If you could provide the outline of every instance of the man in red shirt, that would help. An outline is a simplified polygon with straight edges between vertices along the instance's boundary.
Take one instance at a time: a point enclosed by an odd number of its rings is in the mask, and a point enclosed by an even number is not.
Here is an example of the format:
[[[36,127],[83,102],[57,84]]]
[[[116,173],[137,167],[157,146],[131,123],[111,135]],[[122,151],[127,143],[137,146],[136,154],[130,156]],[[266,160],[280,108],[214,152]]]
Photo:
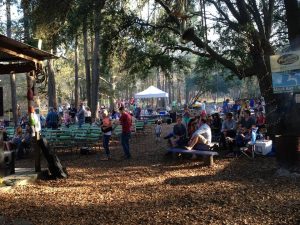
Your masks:
[[[131,115],[126,112],[123,106],[122,105],[119,109],[121,116],[119,120],[122,127],[121,142],[125,156],[126,159],[130,159],[131,157],[129,145],[129,140],[131,136],[131,132],[132,120]]]

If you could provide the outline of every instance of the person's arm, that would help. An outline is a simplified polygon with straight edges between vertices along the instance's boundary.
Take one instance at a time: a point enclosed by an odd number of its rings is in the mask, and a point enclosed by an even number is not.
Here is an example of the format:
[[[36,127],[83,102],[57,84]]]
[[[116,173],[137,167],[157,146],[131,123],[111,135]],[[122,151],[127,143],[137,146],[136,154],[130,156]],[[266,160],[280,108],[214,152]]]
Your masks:
[[[222,132],[226,131],[226,121],[223,121],[221,128],[221,132]]]
[[[235,122],[233,119],[233,123],[232,130],[236,130],[237,126],[236,120]]]

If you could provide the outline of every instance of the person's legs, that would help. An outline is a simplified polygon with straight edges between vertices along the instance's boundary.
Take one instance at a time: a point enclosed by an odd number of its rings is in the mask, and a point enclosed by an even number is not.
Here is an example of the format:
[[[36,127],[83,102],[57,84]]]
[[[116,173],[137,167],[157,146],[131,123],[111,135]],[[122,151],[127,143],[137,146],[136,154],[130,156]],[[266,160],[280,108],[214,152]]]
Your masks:
[[[199,140],[199,136],[196,136],[192,137],[192,138],[189,142],[187,148],[188,149],[190,150],[194,148],[193,147],[197,144]]]
[[[110,157],[110,153],[109,146],[110,135],[103,135],[103,146],[105,150],[106,156],[109,157]]]
[[[219,143],[221,147],[226,148],[226,132],[221,132],[220,139],[220,143]]]
[[[122,133],[121,136],[121,142],[125,156],[125,157],[130,158],[131,156],[129,146],[130,133]]]
[[[188,150],[192,150],[195,145],[199,143],[207,144],[208,141],[207,140],[204,136],[200,135],[199,135],[192,137],[192,138],[189,143],[187,147],[186,147]]]
[[[22,159],[24,156],[24,147],[21,142],[17,147],[17,159]]]

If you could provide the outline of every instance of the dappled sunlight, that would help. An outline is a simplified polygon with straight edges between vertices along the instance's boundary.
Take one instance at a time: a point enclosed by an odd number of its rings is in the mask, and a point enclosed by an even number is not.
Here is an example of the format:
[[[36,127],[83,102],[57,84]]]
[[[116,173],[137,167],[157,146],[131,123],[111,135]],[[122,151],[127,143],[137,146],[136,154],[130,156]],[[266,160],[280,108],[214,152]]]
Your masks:
[[[103,151],[90,155],[79,155],[75,153],[71,157],[60,154],[63,166],[67,167],[69,178],[58,180],[39,180],[34,184],[13,187],[10,191],[0,192],[0,211],[5,213],[8,218],[20,217],[28,219],[35,224],[165,224],[173,223],[182,224],[268,224],[280,223],[296,224],[297,216],[300,209],[300,181],[274,177],[276,162],[274,158],[257,158],[253,161],[243,158],[234,158],[228,159],[216,158],[214,167],[206,167],[200,159],[193,160],[187,159],[165,159],[164,154],[167,147],[164,141],[159,146],[152,145],[154,137],[151,133],[142,137],[142,143],[139,139],[132,143],[132,160],[121,160],[122,151],[119,147],[112,151],[113,161],[100,161],[99,156]],[[17,162],[23,165],[30,164],[33,160],[26,160]]]

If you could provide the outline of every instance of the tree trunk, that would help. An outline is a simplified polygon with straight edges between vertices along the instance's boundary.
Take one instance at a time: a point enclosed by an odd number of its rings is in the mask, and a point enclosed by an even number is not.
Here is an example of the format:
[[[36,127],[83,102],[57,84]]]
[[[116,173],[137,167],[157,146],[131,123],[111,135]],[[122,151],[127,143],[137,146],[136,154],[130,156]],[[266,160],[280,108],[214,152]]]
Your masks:
[[[169,99],[169,104],[172,104],[172,102],[174,99],[174,93],[172,87],[172,82],[171,78],[168,78],[168,89],[170,98]]]
[[[286,16],[287,20],[286,21],[288,29],[288,34],[289,40],[291,47],[291,49],[295,50],[300,48],[300,4],[298,0],[284,0],[286,11]]]
[[[10,76],[11,92],[12,111],[13,117],[14,126],[17,126],[18,122],[17,113],[17,101],[16,84],[16,80],[15,75],[13,72]],[[11,33],[12,35],[11,28],[12,24],[11,17],[11,0],[7,0],[6,3],[6,14],[7,22],[6,20],[7,30],[7,37],[11,38]]]
[[[189,99],[190,91],[188,87],[188,85],[187,76],[185,79],[185,104],[189,105],[187,104],[189,104]]]
[[[12,35],[11,30],[12,23],[11,18],[11,0],[6,0],[6,19],[7,19],[6,23],[7,33],[6,31],[7,37],[11,38],[11,33]]]
[[[109,87],[111,87],[109,99],[110,108],[111,112],[115,107],[115,84],[114,77],[112,74],[110,77],[110,82],[111,86]]]
[[[56,88],[55,73],[53,67],[53,61],[52,59],[47,61],[48,73],[48,107],[53,107],[57,108],[57,103]]]
[[[98,93],[100,69],[100,33],[101,13],[101,9],[98,4],[100,3],[96,3],[95,11],[94,12],[95,16],[94,25],[94,39],[93,60],[92,73],[92,77],[91,104],[91,108],[92,118],[95,119],[97,114]]]
[[[17,101],[16,84],[16,78],[14,73],[13,72],[10,76],[11,92],[12,104],[12,108],[13,120],[14,126],[17,126],[18,124],[18,120],[17,105]]]
[[[180,79],[177,79],[177,102],[181,104],[181,86]]]
[[[30,39],[30,25],[29,20],[30,22],[29,18],[30,12],[29,4],[29,0],[23,0],[21,1],[21,5],[23,12],[24,17],[23,15],[24,31],[24,41],[25,43],[29,43]]]
[[[79,105],[79,96],[78,89],[79,91],[78,75],[78,37],[76,34],[75,41],[75,57],[74,61],[75,77],[75,91],[74,89],[75,97],[75,107],[77,108]]]
[[[86,78],[86,87],[87,105],[90,106],[91,106],[91,82],[90,67],[90,63],[88,51],[88,40],[87,25],[85,20],[83,23],[83,35],[84,53],[85,66]]]

